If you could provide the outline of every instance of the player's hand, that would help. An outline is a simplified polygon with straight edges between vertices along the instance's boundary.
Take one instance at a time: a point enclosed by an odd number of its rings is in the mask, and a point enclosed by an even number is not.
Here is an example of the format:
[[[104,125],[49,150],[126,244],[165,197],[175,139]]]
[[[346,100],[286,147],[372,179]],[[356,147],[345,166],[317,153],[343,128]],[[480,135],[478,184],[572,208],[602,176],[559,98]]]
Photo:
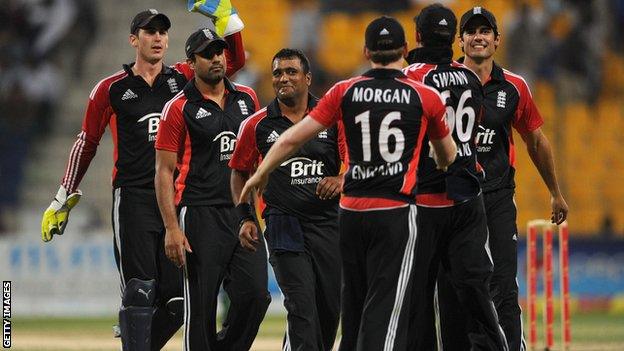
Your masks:
[[[167,229],[165,236],[165,252],[167,257],[178,267],[182,267],[186,262],[186,252],[192,253],[190,245],[185,235],[179,227],[174,229]]]
[[[257,246],[259,242],[258,237],[258,230],[256,225],[253,220],[244,221],[239,230],[239,239],[241,246],[250,251],[255,252]]]
[[[566,202],[563,197],[564,196],[559,195],[551,198],[552,211],[551,222],[559,225],[565,221],[567,217],[568,213],[568,206]]]
[[[224,37],[235,33],[241,31],[244,27],[243,21],[240,18],[237,11],[233,6],[231,0],[187,0],[187,7],[189,11],[198,12],[212,19],[215,26],[215,31],[219,36]]]
[[[42,218],[41,229],[42,240],[45,242],[51,241],[54,235],[62,235],[67,225],[70,211],[77,205],[81,197],[82,193],[79,189],[73,193],[68,195],[66,189],[61,185],[54,199],[50,205],[45,211]]]
[[[321,180],[317,186],[316,190],[316,194],[320,199],[324,200],[333,198],[340,194],[342,190],[342,182],[343,176],[329,176],[331,177],[326,177]]]
[[[268,182],[268,175],[265,175],[260,172],[256,171],[256,173],[247,180],[241,192],[239,199],[239,203],[242,203],[249,200],[247,200],[254,190],[257,191],[259,197],[262,194]]]

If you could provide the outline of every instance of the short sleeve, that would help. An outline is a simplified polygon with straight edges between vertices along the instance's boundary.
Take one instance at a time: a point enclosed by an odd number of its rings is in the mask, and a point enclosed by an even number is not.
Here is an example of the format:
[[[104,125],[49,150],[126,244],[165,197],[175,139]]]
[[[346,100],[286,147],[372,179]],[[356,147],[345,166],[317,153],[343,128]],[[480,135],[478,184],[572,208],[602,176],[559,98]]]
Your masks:
[[[532,132],[542,126],[544,122],[542,117],[532,97],[532,95],[528,86],[524,80],[520,80],[517,84],[515,84],[519,91],[519,102],[512,124],[513,126],[519,133],[524,134]]]
[[[332,126],[340,117],[340,107],[343,94],[340,83],[335,85],[321,98],[316,106],[309,114],[313,119],[327,127]]]
[[[184,101],[175,98],[166,104],[162,112],[156,139],[155,146],[156,149],[174,152],[178,153],[184,142],[186,130],[183,114]]]
[[[263,116],[259,116],[259,114],[265,115],[265,109],[256,114],[251,116],[241,123],[238,133],[235,149],[229,163],[229,167],[236,170],[251,172],[256,168],[260,153],[257,147],[255,128],[259,119]]]

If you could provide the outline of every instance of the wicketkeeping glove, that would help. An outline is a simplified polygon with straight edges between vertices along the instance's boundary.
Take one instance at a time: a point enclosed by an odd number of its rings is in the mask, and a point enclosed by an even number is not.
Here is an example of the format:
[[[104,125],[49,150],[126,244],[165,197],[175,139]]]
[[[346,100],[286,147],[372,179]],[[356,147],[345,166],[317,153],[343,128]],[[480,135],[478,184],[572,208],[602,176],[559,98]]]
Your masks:
[[[215,25],[215,31],[219,36],[224,37],[241,31],[244,27],[244,25],[238,14],[237,10],[233,6],[231,0],[187,0],[187,7],[189,11],[200,13],[211,18]]]
[[[69,217],[69,213],[78,203],[82,194],[81,190],[77,190],[73,193],[68,195],[66,189],[61,185],[54,199],[43,215],[41,226],[42,239],[45,243],[53,239],[53,235],[62,235],[66,227]]]

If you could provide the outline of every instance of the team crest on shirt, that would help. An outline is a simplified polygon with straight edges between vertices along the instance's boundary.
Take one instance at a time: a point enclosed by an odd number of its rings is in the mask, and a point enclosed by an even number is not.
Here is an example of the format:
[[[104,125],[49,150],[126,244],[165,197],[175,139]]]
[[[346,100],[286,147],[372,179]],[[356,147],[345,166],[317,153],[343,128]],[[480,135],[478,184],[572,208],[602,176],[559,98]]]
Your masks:
[[[171,93],[175,93],[179,92],[179,88],[177,83],[175,79],[173,78],[169,78],[167,81],[167,83],[169,87]]]
[[[506,106],[506,92],[502,90],[498,92],[497,99],[497,107],[501,108],[505,108]]]
[[[241,114],[245,115],[249,115],[249,111],[245,101],[241,99],[242,100],[238,100],[238,102],[241,112]]]

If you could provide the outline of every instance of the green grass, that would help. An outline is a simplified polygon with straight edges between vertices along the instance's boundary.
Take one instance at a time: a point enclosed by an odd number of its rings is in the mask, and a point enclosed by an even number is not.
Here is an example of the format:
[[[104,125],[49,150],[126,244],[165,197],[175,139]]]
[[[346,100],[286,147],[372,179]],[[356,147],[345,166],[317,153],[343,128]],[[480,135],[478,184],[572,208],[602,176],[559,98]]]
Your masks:
[[[89,338],[91,346],[85,350],[100,350],[107,351],[118,350],[118,347],[111,347],[112,337],[111,327],[117,320],[113,317],[106,318],[16,318],[12,319],[14,349],[33,351],[37,350],[52,351],[60,351],[66,349],[52,346],[48,347],[46,343],[47,338],[63,338],[68,342],[80,343]],[[577,314],[572,316],[572,350],[624,350],[624,315],[590,314]],[[254,350],[277,350],[285,328],[285,318],[281,316],[269,316],[263,321],[257,340],[263,340],[270,345],[262,348],[255,347]],[[560,350],[560,327],[557,322],[554,326],[555,340],[555,350]],[[39,340],[39,345],[33,341],[29,344],[39,346],[32,346],[20,345],[20,339],[27,338]],[[538,316],[538,334],[540,338],[538,345],[542,345],[542,337],[541,316]],[[102,344],[101,348],[93,346],[93,343]],[[174,347],[166,349],[178,350]]]

